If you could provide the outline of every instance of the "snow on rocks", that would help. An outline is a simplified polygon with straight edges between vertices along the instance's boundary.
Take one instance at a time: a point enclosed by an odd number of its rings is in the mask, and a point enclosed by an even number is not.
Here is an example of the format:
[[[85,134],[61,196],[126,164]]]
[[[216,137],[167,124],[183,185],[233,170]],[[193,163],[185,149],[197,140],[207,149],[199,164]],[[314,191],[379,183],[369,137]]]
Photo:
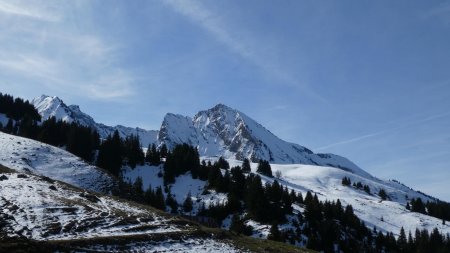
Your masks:
[[[146,253],[161,252],[173,252],[196,253],[207,253],[211,252],[224,253],[239,253],[250,252],[248,251],[239,249],[232,245],[231,244],[212,239],[188,238],[189,239],[173,240],[167,240],[156,242],[137,242],[124,245],[95,245],[86,249],[91,250],[99,251],[116,252],[122,252],[122,248],[132,248],[133,251]]]
[[[3,230],[8,238],[25,237],[29,239],[42,240],[77,239],[130,235],[163,233],[189,231],[189,227],[172,224],[171,219],[145,208],[109,197],[84,191],[59,182],[33,175],[20,176],[16,173],[5,173],[8,179],[0,181],[0,215],[7,224],[3,224]]]

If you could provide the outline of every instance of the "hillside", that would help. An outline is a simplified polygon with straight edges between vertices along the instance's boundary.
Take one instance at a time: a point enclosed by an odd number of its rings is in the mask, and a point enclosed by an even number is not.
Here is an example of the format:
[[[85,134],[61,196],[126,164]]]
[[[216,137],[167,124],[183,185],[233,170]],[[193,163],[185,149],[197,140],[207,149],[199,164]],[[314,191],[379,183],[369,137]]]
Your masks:
[[[93,191],[107,193],[116,187],[116,179],[106,172],[92,165],[88,164],[78,157],[62,149],[36,141],[29,139],[7,134],[0,132],[0,163],[17,171],[25,173],[30,173],[49,177],[85,189]]]
[[[409,211],[405,208],[407,201],[413,198],[420,198],[425,201],[433,199],[396,182],[382,180],[371,177],[367,177],[330,167],[297,164],[287,165],[272,164],[273,172],[280,171],[282,176],[278,181],[282,185],[301,193],[305,195],[308,190],[317,194],[320,200],[340,200],[343,205],[352,205],[355,214],[370,228],[376,227],[379,231],[392,232],[398,235],[402,226],[407,231],[413,232],[417,227],[419,230],[426,229],[430,231],[436,227],[444,234],[450,233],[450,224],[443,225],[442,220],[422,214]],[[360,182],[364,185],[368,185],[370,189],[370,193],[365,192],[363,189],[358,189],[354,187],[341,185],[344,177],[350,178],[352,182]],[[383,189],[388,194],[388,200],[382,200],[378,195],[379,189]],[[265,181],[271,182],[275,179],[264,177]],[[256,172],[256,164],[253,164],[253,171]],[[230,161],[230,164],[237,164],[240,162]]]
[[[167,215],[149,207],[139,205],[135,203],[90,192],[41,176],[26,174],[21,174],[0,165],[0,218],[0,251],[5,252],[54,252],[62,250],[67,252],[106,251],[125,251],[130,250],[144,252],[269,252],[311,252],[282,244],[269,245],[247,238],[224,233],[219,230],[207,229],[191,222]],[[260,249],[259,243],[265,245],[265,249]]]
[[[431,230],[437,228],[444,234],[450,233],[450,224],[443,225],[442,220],[422,214],[406,210],[406,202],[413,198],[421,198],[425,201],[432,201],[436,200],[409,188],[397,182],[381,180],[370,176],[360,175],[332,167],[296,164],[285,165],[281,164],[271,164],[273,172],[281,171],[281,178],[271,178],[260,175],[264,182],[273,183],[275,179],[283,186],[305,196],[308,191],[317,194],[319,200],[335,201],[339,199],[343,205],[352,205],[355,214],[370,228],[376,227],[378,231],[391,232],[398,235],[402,226],[407,231],[415,232],[415,228]],[[227,195],[222,193],[203,194],[207,187],[207,182],[198,179],[194,179],[187,173],[176,178],[176,182],[171,185],[171,192],[177,201],[181,204],[190,192],[194,203],[194,215],[202,205],[210,206],[212,204],[227,201]],[[142,178],[144,190],[150,187],[164,187],[163,179],[157,175],[163,168],[159,166],[151,166],[145,165],[132,169],[126,167],[123,171],[124,179],[134,182],[138,176]],[[254,237],[267,237],[269,230],[269,226],[262,226],[257,223],[247,223],[254,226]],[[370,187],[370,193],[352,186],[342,186],[342,180],[346,176],[353,182],[359,182]],[[388,194],[388,200],[383,200],[377,195],[381,188]],[[231,167],[240,166],[242,162],[235,160],[228,160]],[[257,164],[251,163],[252,172],[256,174]],[[203,159],[215,162],[216,158],[203,157]],[[295,205],[298,211],[303,212],[304,210]],[[229,224],[225,222],[223,227],[228,228]]]

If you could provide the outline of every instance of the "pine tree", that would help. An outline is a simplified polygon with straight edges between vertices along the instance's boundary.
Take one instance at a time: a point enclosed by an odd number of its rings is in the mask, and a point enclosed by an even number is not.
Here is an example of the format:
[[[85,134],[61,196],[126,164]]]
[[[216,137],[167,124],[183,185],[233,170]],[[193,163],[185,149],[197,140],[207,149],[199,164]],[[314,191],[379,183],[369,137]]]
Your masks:
[[[151,164],[152,158],[152,144],[149,144],[146,151],[145,156],[145,162],[149,163],[150,164]]]
[[[128,165],[132,168],[135,168],[137,164],[143,164],[145,159],[144,153],[142,151],[139,138],[138,135],[131,135],[126,137],[124,144],[124,154],[128,161]]]
[[[250,163],[248,159],[246,158],[244,158],[242,165],[242,171],[245,173],[250,173],[251,171]]]
[[[171,213],[178,213],[178,204],[176,200],[175,200],[170,192],[170,190],[167,195],[166,201],[166,205],[170,207],[171,209]]]
[[[268,161],[262,160],[261,159],[258,165],[257,172],[261,174],[269,177],[273,177],[271,167]]]
[[[163,191],[161,187],[162,186],[160,186],[156,188],[155,194],[154,207],[161,210],[165,210],[166,208],[166,206]]]
[[[168,154],[168,150],[166,144],[163,144],[160,149],[160,157],[162,158],[166,158]]]
[[[156,149],[156,145],[154,144],[151,145],[151,151],[152,149],[151,154],[152,152],[151,163],[153,165],[159,165],[160,163],[160,154],[158,150]]]
[[[14,124],[12,119],[9,119],[5,128],[4,129],[6,133],[10,133],[11,134],[13,133],[14,125]]]
[[[400,248],[401,252],[407,252],[407,241],[406,234],[403,227],[401,227],[400,234],[397,240],[398,247]]]
[[[146,191],[144,193],[144,201],[145,203],[154,207],[155,205],[155,193],[150,185]]]
[[[244,228],[244,224],[238,214],[234,214],[231,218],[230,230],[239,234],[241,234],[243,232]]]
[[[350,186],[351,185],[351,181],[350,180],[348,177],[344,177],[342,180],[342,185],[346,186]]]
[[[123,150],[123,146],[122,141],[117,130],[116,130],[113,135],[108,136],[105,141],[104,140],[100,146],[97,161],[97,166],[107,170],[117,176],[119,175],[122,164]]]
[[[382,200],[386,200],[387,199],[387,195],[385,191],[383,190],[385,189],[380,189],[378,194]]]
[[[222,157],[220,157],[216,163],[214,165],[217,167],[221,169],[228,170],[230,167],[228,162]]]
[[[269,234],[267,238],[268,240],[279,241],[283,241],[283,239],[281,233],[278,228],[278,224],[275,223],[271,226]]]
[[[183,203],[183,211],[186,212],[191,212],[193,208],[193,204],[191,196],[191,194],[189,191],[188,194],[186,198]]]
[[[363,189],[366,193],[370,194],[371,193],[370,188],[368,185],[364,185]]]
[[[358,189],[362,189],[363,187],[363,186],[361,182],[357,182],[356,186]]]
[[[134,198],[136,201],[141,201],[144,197],[143,185],[143,181],[141,177],[139,176],[138,176],[133,184],[133,188]]]

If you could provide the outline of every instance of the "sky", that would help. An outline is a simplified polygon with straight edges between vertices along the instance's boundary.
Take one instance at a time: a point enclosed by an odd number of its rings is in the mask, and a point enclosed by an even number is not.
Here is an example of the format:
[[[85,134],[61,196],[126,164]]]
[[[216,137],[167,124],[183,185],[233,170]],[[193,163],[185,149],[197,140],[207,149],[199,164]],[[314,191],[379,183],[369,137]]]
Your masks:
[[[317,152],[335,153],[347,157],[371,174],[384,179],[395,179],[409,186],[450,202],[450,3],[446,1],[326,1],[305,0],[265,1],[258,0],[236,1],[202,1],[176,0],[154,1],[76,1],[8,1],[0,0],[0,92],[29,99],[45,94],[59,97],[69,104],[77,104],[98,122],[113,125],[139,126],[148,129],[158,129],[165,114],[169,112],[192,116],[197,112],[222,103],[239,110],[253,118],[282,139],[303,145]]]

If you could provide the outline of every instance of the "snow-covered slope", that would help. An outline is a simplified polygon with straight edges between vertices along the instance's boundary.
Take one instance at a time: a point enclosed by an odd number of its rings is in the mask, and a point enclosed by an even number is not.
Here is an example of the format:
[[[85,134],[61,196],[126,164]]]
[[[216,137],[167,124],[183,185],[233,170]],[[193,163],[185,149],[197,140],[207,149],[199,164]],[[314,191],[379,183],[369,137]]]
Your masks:
[[[253,161],[257,161],[261,159],[267,160],[273,163],[288,164],[304,164],[330,166],[339,168],[357,173],[365,176],[369,176],[369,174],[344,157],[332,154],[315,154],[310,150],[302,146],[281,140],[268,130],[258,123],[243,113],[221,104],[219,104],[208,110],[202,111],[196,114],[193,119],[183,116],[168,113],[165,117],[158,135],[158,141],[165,144],[170,148],[180,143],[187,143],[198,148],[201,156],[223,156],[227,158],[242,160],[244,158],[248,158]]]
[[[67,252],[194,252],[198,253],[207,252],[220,252],[227,253],[250,252],[246,250],[242,250],[233,245],[232,241],[218,239],[213,235],[201,232],[198,225],[190,223],[143,206],[99,194],[93,194],[60,182],[34,175],[5,172],[0,173],[0,239],[3,243],[16,240],[33,239],[44,244],[52,241],[51,251],[47,248],[30,250],[30,252],[56,252],[57,248]],[[23,246],[18,245],[20,252],[25,252]],[[71,243],[65,243],[59,240],[72,240]],[[42,247],[40,243],[36,246]]]
[[[166,217],[150,212],[149,210],[118,201],[110,197],[92,194],[56,181],[45,179],[38,176],[13,173],[4,173],[0,184],[1,195],[0,200],[0,214],[7,223],[4,230],[8,233],[8,237],[23,236],[34,240],[74,239],[107,236],[128,235],[146,233],[157,233],[181,231],[185,229],[169,223]]]
[[[90,127],[97,130],[101,137],[101,138],[105,138],[116,130],[118,131],[122,138],[132,134],[139,136],[143,146],[146,147],[150,144],[155,143],[158,132],[153,130],[147,130],[137,127],[135,128],[118,125],[113,127],[98,123],[90,116],[80,110],[79,106],[75,105],[71,105],[67,106],[61,99],[55,96],[42,95],[34,99],[31,102],[35,107],[41,116],[42,120],[46,120],[51,117],[55,117],[57,120],[61,120],[69,123],[76,122],[82,125]]]
[[[31,173],[45,176],[71,184],[81,188],[94,191],[107,193],[114,187],[116,183],[114,178],[105,172],[92,165],[88,164],[81,159],[68,152],[50,145],[29,139],[7,134],[0,132],[0,164],[24,173]]]
[[[407,210],[405,206],[408,200],[420,197],[424,201],[435,201],[435,199],[413,190],[395,181],[388,181],[351,173],[337,168],[310,165],[294,164],[289,165],[279,164],[271,164],[273,172],[280,171],[282,175],[281,179],[278,179],[279,183],[304,195],[309,191],[316,193],[320,200],[335,200],[339,199],[343,205],[352,205],[355,213],[370,229],[376,226],[378,230],[392,232],[398,235],[402,226],[407,231],[413,232],[417,228],[421,229],[425,228],[431,231],[436,227],[444,234],[450,233],[450,224],[443,225],[442,220],[429,216]],[[360,182],[364,185],[368,185],[370,189],[370,194],[361,189],[350,186],[345,186],[341,184],[344,177],[350,178],[351,182]],[[384,189],[389,197],[389,200],[382,200],[378,195],[379,189]],[[229,160],[231,166],[240,165],[242,162],[235,160]],[[275,179],[262,176],[263,180],[271,182]],[[257,164],[251,164],[253,172],[256,172]]]

